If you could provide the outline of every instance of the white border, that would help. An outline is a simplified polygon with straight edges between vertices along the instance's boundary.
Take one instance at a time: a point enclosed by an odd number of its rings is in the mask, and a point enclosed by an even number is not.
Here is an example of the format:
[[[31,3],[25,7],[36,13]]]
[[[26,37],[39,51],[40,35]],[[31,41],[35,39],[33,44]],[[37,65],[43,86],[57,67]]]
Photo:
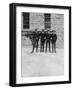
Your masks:
[[[66,8],[65,10],[61,9],[57,9],[43,8],[39,8],[25,7],[16,7],[16,82],[17,84],[30,83],[44,82],[48,82],[61,81],[68,81],[69,79],[69,12]],[[54,76],[40,77],[35,77],[21,78],[21,12],[30,12],[45,13],[51,13],[64,14],[64,76]]]

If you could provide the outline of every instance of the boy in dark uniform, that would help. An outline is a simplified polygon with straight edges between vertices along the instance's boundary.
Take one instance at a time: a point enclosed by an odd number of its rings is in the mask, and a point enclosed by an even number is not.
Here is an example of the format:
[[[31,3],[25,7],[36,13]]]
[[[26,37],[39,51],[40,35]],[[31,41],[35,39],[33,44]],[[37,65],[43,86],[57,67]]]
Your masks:
[[[40,36],[38,31],[36,30],[38,29],[35,29],[36,37],[35,35],[36,43],[36,52],[38,52],[39,42],[39,40]]]
[[[40,44],[41,42],[40,47],[40,52],[44,52],[44,48],[45,40],[46,35],[45,37],[45,33],[44,29],[43,29],[40,35]]]
[[[55,30],[53,30],[51,36],[52,48],[52,52],[55,52],[56,54],[56,45],[57,35]]]
[[[32,52],[33,53],[35,48],[36,48],[36,52],[38,52],[38,46],[39,38],[39,34],[36,28],[34,32],[33,30],[33,34],[32,37],[33,35],[32,43],[33,47]]]
[[[49,53],[50,51],[50,42],[51,34],[49,30],[47,30],[46,33],[46,48],[45,52],[47,52],[47,48],[49,45]]]

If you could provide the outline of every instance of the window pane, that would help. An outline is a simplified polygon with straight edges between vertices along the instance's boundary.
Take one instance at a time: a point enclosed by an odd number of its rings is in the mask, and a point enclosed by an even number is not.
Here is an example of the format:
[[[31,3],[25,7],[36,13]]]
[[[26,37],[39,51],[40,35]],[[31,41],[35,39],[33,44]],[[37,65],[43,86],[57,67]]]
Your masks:
[[[45,29],[50,28],[51,28],[51,14],[44,14],[44,17],[45,21],[44,19]]]
[[[23,12],[23,29],[29,29],[29,13],[27,13]]]

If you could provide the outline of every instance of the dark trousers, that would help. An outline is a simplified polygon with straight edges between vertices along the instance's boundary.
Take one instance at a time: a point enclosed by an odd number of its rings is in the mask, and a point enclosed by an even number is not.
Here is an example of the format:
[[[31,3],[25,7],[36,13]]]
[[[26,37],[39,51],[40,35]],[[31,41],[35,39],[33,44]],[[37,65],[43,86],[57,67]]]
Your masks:
[[[55,52],[56,54],[56,42],[52,42],[52,52]]]
[[[34,41],[32,45],[33,46],[32,53],[33,53],[35,48],[36,48],[36,52],[38,52],[38,41]]]
[[[49,53],[50,51],[50,40],[48,41],[46,41],[46,47],[45,52],[47,52],[47,49],[49,45]]]
[[[38,48],[39,44],[38,46],[39,41],[36,41],[36,52],[38,52]]]
[[[44,52],[44,47],[45,41],[41,41],[40,52]]]

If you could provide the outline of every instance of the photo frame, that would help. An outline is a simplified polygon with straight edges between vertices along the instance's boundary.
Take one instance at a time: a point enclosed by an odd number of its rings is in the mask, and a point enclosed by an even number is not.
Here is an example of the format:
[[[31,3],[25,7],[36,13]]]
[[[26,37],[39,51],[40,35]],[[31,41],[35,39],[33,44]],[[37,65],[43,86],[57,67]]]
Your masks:
[[[9,75],[9,85],[14,87],[19,86],[26,86],[41,85],[60,84],[72,83],[71,82],[71,7],[69,6],[63,6],[49,5],[31,4],[13,3],[11,3],[9,7],[10,7],[10,47],[10,52]]]

